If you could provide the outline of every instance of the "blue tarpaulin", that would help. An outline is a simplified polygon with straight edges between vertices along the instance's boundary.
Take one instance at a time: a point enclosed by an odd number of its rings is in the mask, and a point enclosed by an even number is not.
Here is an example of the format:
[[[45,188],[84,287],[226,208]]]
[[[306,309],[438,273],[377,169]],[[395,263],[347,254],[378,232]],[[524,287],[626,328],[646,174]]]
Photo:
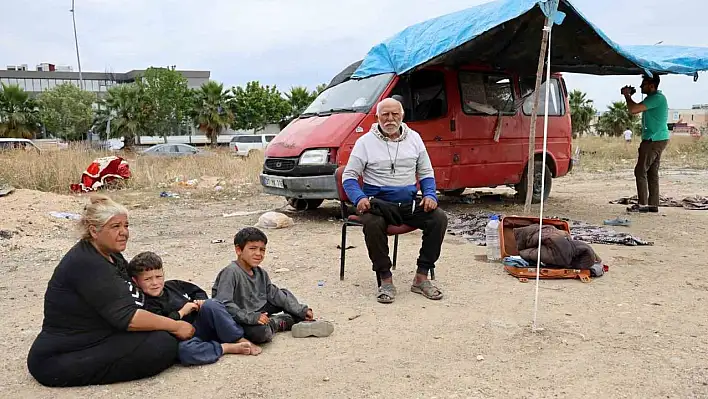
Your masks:
[[[498,0],[413,25],[371,49],[352,77],[361,78],[384,73],[402,74],[424,65],[475,63],[487,63],[495,67],[535,70],[543,22],[547,16],[556,24],[552,31],[551,66],[554,71],[607,75],[619,75],[645,73],[696,75],[699,71],[708,70],[708,48],[676,46],[622,46],[612,41],[599,29],[589,21],[567,0]]]

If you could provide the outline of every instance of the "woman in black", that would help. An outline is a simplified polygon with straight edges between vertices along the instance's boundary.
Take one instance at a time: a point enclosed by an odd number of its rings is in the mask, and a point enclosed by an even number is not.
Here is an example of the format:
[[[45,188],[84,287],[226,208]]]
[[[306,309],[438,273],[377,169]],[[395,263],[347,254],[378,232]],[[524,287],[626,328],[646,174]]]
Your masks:
[[[45,298],[42,330],[31,347],[27,361],[29,371],[36,380],[45,386],[76,386],[102,384],[133,380],[156,375],[176,362],[178,339],[190,339],[195,329],[188,323],[156,315],[141,309],[144,301],[143,294],[129,281],[126,269],[127,262],[120,253],[125,250],[129,235],[127,209],[104,196],[94,196],[86,207],[81,222],[82,238],[61,260],[49,282]]]

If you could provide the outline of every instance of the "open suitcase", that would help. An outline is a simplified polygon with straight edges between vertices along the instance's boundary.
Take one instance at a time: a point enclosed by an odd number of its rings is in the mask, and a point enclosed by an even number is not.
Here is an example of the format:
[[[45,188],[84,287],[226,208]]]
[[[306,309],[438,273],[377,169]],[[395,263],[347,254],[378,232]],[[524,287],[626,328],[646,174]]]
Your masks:
[[[540,219],[536,217],[529,217],[509,216],[502,218],[500,225],[500,239],[501,255],[502,259],[509,256],[518,256],[519,254],[513,230],[519,227],[523,227],[539,223]],[[590,282],[590,270],[572,269],[546,268],[542,267],[539,274],[541,279],[579,279],[585,283]],[[537,277],[535,264],[529,267],[516,267],[504,265],[504,269],[513,276],[518,278],[522,282],[526,282],[530,279],[534,279]],[[543,225],[550,225],[567,232],[570,233],[570,228],[567,222],[556,219],[547,219],[543,218]]]

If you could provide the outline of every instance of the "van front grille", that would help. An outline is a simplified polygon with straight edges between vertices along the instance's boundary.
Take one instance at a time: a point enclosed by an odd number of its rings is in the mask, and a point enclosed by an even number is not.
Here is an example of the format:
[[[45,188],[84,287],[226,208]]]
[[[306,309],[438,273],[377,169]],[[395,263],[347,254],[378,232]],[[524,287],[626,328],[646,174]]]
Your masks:
[[[283,172],[286,171],[290,171],[295,168],[297,159],[279,158],[267,158],[265,161],[265,167],[270,170]]]

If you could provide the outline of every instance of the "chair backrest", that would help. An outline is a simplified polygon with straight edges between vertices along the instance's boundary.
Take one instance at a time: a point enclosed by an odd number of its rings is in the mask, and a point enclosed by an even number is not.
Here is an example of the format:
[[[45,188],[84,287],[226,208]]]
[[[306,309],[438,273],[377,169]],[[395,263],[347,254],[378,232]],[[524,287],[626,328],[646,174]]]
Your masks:
[[[345,168],[345,166],[341,166],[336,169],[335,176],[337,187],[338,192],[339,200],[343,202],[349,201],[348,197],[345,190],[344,189],[342,180],[342,176]]]
[[[341,166],[336,169],[335,176],[336,182],[342,217],[342,220],[346,220],[349,215],[347,204],[349,202],[351,202],[343,186],[342,176],[346,166]],[[359,185],[362,186],[363,184],[363,180],[360,176]]]

